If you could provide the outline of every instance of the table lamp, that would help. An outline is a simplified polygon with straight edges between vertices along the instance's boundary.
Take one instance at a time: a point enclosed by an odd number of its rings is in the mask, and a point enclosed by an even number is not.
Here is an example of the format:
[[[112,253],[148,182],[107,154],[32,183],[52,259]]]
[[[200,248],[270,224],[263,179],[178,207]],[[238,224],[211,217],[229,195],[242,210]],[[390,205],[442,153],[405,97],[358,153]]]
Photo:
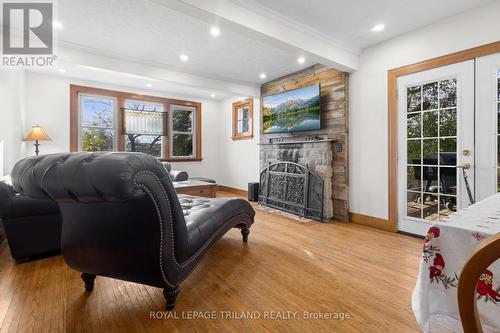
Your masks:
[[[51,139],[47,134],[43,128],[37,125],[33,125],[35,126],[32,126],[26,137],[23,141],[35,141],[35,153],[38,157],[39,151],[39,141],[51,141]]]

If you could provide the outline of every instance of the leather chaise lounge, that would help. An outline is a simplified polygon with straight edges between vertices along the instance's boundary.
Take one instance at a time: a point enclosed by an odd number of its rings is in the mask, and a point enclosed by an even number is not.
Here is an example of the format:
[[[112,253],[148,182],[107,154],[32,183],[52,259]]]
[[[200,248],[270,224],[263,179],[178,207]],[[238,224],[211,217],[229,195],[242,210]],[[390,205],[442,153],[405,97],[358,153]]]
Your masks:
[[[153,157],[140,153],[66,153],[31,157],[19,161],[12,171],[12,184],[16,192],[38,199],[50,198],[58,203],[62,216],[61,252],[68,265],[80,272],[87,291],[92,291],[96,275],[163,288],[168,311],[174,308],[180,283],[188,277],[203,257],[207,250],[231,228],[240,228],[244,242],[248,239],[249,229],[253,222],[255,212],[247,201],[240,199],[224,198],[210,199],[177,195],[167,172],[160,162]]]

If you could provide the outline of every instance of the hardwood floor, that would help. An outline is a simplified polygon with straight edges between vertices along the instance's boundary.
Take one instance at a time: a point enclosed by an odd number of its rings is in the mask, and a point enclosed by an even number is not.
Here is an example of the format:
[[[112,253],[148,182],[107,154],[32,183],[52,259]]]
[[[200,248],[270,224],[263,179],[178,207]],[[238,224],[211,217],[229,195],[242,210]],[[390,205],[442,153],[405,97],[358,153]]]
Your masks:
[[[6,247],[0,254],[0,332],[125,332],[206,332],[210,331],[253,332],[314,332],[420,332],[411,309],[411,292],[415,283],[421,249],[421,240],[354,224],[330,223],[298,223],[287,218],[257,210],[257,215],[247,244],[242,243],[239,230],[232,230],[214,246],[194,272],[182,285],[175,312],[178,319],[150,319],[150,312],[162,311],[164,302],[162,291],[156,288],[99,277],[91,294],[85,293],[79,273],[67,267],[60,255],[19,265],[15,264]],[[344,320],[303,318],[304,311],[330,313],[349,313],[350,318]],[[287,311],[297,312],[296,318],[268,319],[273,310],[276,316]],[[191,315],[213,315],[208,311],[215,311],[215,319],[200,318],[194,319],[182,318]],[[243,313],[248,312],[259,319],[241,319]],[[223,318],[220,311],[230,311],[233,318]],[[234,196],[234,194],[218,193],[219,196]]]

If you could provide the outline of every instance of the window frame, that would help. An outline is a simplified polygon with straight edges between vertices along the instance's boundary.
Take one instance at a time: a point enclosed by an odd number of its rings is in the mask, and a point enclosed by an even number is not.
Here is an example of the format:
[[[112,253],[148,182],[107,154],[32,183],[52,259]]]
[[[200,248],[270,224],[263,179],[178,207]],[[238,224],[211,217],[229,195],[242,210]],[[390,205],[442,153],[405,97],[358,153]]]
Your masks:
[[[195,138],[192,157],[172,157],[172,153],[170,141],[172,140],[172,132],[168,130],[168,135],[163,138],[164,144],[162,150],[162,156],[158,159],[162,161],[179,162],[202,161],[202,142],[201,129],[202,125],[201,118],[201,102],[172,99],[163,97],[143,95],[119,91],[76,85],[70,85],[70,151],[75,152],[80,151],[80,138],[81,130],[79,109],[80,107],[80,95],[94,95],[98,97],[116,98],[116,103],[115,107],[116,113],[116,118],[114,123],[116,124],[116,146],[114,151],[125,151],[125,138],[124,129],[125,127],[122,109],[125,107],[125,101],[130,100],[164,104],[164,112],[167,112],[167,119],[170,119],[170,105],[176,105],[195,108],[194,126]],[[170,129],[170,120],[167,120],[166,129]]]
[[[253,98],[248,98],[243,100],[232,103],[232,140],[242,140],[253,139]],[[245,132],[238,132],[238,109],[246,106],[248,107],[248,130]]]
[[[169,120],[169,139],[170,137],[169,148],[171,153],[170,158],[173,160],[185,159],[189,159],[196,158],[197,132],[196,134],[197,123],[197,109],[192,106],[181,105],[175,104],[171,104],[169,110],[168,118]],[[192,136],[193,154],[188,156],[173,156],[173,136],[176,134],[184,134]],[[174,131],[173,126],[173,108],[178,108],[175,110],[179,110],[185,112],[192,112],[193,114],[191,122],[191,131],[189,132]]]
[[[78,147],[78,151],[82,151],[82,136],[84,128],[96,128],[111,129],[113,133],[113,146],[111,151],[116,151],[118,147],[118,144],[120,133],[116,125],[118,120],[118,102],[117,98],[105,95],[101,95],[88,93],[79,93],[78,96],[78,102],[77,108],[79,125],[78,128],[78,141],[77,143]],[[108,99],[113,101],[113,105],[112,116],[113,116],[112,123],[112,127],[89,126],[81,125],[81,121],[83,120],[82,99],[86,97],[104,99]]]
[[[168,112],[165,108],[167,104],[157,101],[155,102],[147,100],[142,100],[126,98],[125,97],[123,105],[123,111],[128,109],[126,106],[127,102],[131,102],[139,104],[142,103],[148,103],[160,105],[162,106],[163,111],[155,111],[161,113],[167,113],[167,117],[164,118],[163,127],[167,129],[168,134],[168,124],[166,118],[168,118]],[[153,156],[162,160],[168,151],[165,146],[169,138],[169,136],[162,135],[160,141],[161,149],[160,147],[161,157]],[[126,137],[124,137],[124,151],[127,151],[127,141]],[[125,122],[123,122],[123,126],[122,131],[124,136],[125,136],[126,129]]]

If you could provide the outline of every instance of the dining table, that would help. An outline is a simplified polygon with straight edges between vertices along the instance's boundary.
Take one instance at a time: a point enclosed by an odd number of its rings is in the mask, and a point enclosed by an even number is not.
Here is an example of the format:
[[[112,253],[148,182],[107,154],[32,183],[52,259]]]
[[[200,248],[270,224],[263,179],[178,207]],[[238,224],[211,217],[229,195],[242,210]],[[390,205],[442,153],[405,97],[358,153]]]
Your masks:
[[[430,224],[423,243],[419,269],[416,283],[412,296],[412,308],[417,321],[424,332],[443,332],[443,325],[449,324],[453,328],[450,332],[460,332],[461,329],[457,298],[457,288],[462,268],[475,248],[484,240],[500,231],[500,193],[491,196],[468,207],[453,213],[446,218]],[[476,285],[477,299],[477,305],[482,325],[486,332],[500,332],[500,261],[496,261],[482,273]],[[440,325],[433,325],[434,320],[439,320]]]

